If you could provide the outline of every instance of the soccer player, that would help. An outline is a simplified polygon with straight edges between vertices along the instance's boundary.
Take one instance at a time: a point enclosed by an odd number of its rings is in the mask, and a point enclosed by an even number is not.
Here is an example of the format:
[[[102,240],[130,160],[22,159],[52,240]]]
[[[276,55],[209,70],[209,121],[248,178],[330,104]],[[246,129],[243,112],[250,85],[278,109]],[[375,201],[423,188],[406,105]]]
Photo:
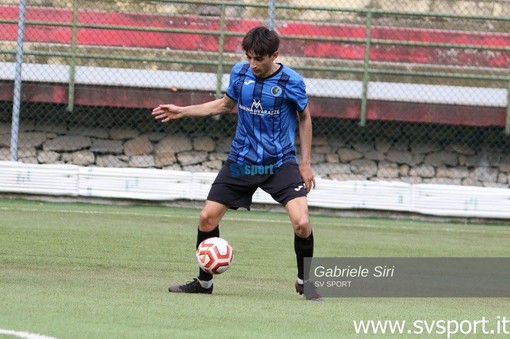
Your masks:
[[[257,27],[250,30],[243,38],[242,47],[248,60],[237,64],[231,70],[230,81],[225,95],[221,98],[201,104],[182,107],[171,104],[163,104],[153,109],[152,114],[155,119],[165,122],[181,118],[213,115],[231,112],[236,105],[238,117],[237,128],[227,160],[212,185],[204,206],[200,214],[196,247],[205,239],[212,237],[219,237],[219,223],[228,209],[250,208],[253,194],[259,187],[271,195],[273,199],[285,207],[294,231],[294,246],[297,264],[297,279],[295,283],[296,293],[304,294],[304,257],[313,257],[314,239],[310,223],[306,195],[315,184],[311,163],[312,121],[304,82],[302,77],[288,66],[275,62],[279,54],[280,38],[276,32],[265,27]],[[199,277],[183,285],[169,286],[169,292],[194,293],[212,293],[213,287],[212,276],[199,268]],[[298,166],[296,150],[294,143],[296,126],[298,127],[301,149],[301,160]]]

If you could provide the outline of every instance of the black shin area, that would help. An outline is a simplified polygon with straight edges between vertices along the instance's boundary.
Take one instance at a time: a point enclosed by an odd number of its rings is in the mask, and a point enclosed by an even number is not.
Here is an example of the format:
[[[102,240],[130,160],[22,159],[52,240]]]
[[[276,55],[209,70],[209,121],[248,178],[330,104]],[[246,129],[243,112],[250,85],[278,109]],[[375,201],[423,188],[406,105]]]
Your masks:
[[[196,247],[197,249],[199,245],[203,240],[213,237],[219,237],[220,234],[219,229],[219,224],[217,227],[212,230],[208,232],[200,231],[202,230],[198,229]],[[199,272],[198,279],[202,281],[208,281],[212,279],[213,278],[212,274],[210,274],[206,272],[199,268]]]
[[[311,233],[308,238],[302,238],[295,235],[294,240],[294,247],[296,256],[298,273],[298,279],[304,279],[304,257],[313,257],[314,247],[314,242],[313,233]]]

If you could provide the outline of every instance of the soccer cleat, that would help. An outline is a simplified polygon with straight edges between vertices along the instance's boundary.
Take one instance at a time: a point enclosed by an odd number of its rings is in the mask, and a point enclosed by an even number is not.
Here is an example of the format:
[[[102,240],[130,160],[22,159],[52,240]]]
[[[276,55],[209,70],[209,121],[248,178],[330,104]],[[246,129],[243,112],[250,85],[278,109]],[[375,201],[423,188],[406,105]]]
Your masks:
[[[197,278],[192,279],[194,280],[181,285],[177,285],[171,286],[168,289],[169,292],[176,293],[194,293],[211,294],[213,290],[213,285],[209,288],[203,288]]]
[[[315,288],[316,287],[310,286],[309,291],[310,293],[305,294],[305,298],[306,300],[319,301],[323,301],[324,299],[317,292]],[[299,284],[296,280],[295,287],[296,291],[299,295],[303,295],[305,291],[304,292],[305,287],[304,284]],[[310,283],[308,282],[304,282],[308,284]]]

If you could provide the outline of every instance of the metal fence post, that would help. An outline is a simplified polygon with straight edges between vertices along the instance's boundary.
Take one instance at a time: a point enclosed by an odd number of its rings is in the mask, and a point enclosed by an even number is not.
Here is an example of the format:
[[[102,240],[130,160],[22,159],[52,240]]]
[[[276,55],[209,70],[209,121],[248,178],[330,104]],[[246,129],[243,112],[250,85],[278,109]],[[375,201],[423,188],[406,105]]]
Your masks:
[[[72,112],[74,110],[75,92],[75,84],[76,62],[76,55],[77,33],[78,9],[78,0],[73,0],[73,15],[72,28],[71,53],[69,73],[68,103],[67,110],[68,112]]]
[[[276,0],[269,0],[268,3],[268,20],[267,25],[270,30],[274,30],[275,26],[276,6]]]
[[[366,35],[365,48],[364,67],[363,71],[362,92],[362,96],[360,118],[360,126],[365,126],[366,124],[368,94],[369,72],[370,53],[371,43],[371,35],[372,15],[373,15],[372,11],[367,12]]]
[[[10,154],[10,161],[17,161],[17,156],[19,136],[20,109],[21,99],[22,75],[23,52],[24,32],[25,28],[26,6],[26,0],[20,0],[19,9],[19,16],[17,38],[16,63],[15,74],[15,79],[13,99],[12,126],[11,124]]]
[[[217,74],[216,95],[215,93],[216,98],[220,98],[222,95],[222,83],[223,73],[224,51],[224,42],[225,32],[226,10],[226,5],[224,1],[222,1],[221,4],[220,30],[218,45],[218,55]]]
[[[509,76],[508,82],[507,93],[506,120],[505,129],[505,133],[506,135],[510,135],[510,78]]]

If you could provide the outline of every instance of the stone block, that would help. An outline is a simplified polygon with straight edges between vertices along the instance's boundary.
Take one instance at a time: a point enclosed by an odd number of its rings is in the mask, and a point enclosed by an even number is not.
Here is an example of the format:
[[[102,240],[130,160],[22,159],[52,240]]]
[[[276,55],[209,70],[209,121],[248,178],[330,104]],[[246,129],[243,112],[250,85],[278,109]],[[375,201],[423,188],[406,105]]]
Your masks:
[[[201,151],[189,151],[185,152],[177,153],[177,159],[181,166],[186,166],[199,164],[207,160],[208,154],[207,152]]]
[[[19,158],[36,157],[37,155],[37,151],[35,147],[22,147],[18,148],[18,156]]]
[[[469,175],[470,176],[468,177],[481,182],[496,182],[497,180],[498,175],[498,171],[496,168],[488,167],[479,167],[472,170]]]
[[[313,171],[315,175],[322,176],[322,177],[333,174],[350,174],[351,172],[351,166],[348,164],[333,164],[321,163],[316,165],[312,166],[312,171]]]
[[[374,161],[366,159],[356,159],[358,160],[354,160],[350,163],[351,165],[351,172],[355,174],[362,174],[367,177],[370,177],[376,175],[378,170],[377,163]]]
[[[411,144],[410,149],[413,154],[419,154],[435,152],[441,150],[441,146],[437,144],[433,143],[415,143]]]
[[[459,162],[456,154],[449,152],[444,151],[441,151],[437,152],[431,153],[426,156],[425,157],[424,162],[429,165],[436,166],[446,165],[449,166],[454,166],[458,165]]]
[[[387,161],[394,162],[398,164],[407,164],[411,165],[415,162],[413,160],[413,156],[412,152],[393,149],[387,152],[386,159]]]
[[[72,153],[72,163],[76,165],[83,166],[87,166],[91,165],[95,163],[95,157],[93,153],[93,152],[86,150],[83,150]]]
[[[128,163],[130,167],[143,168],[155,167],[155,163],[154,158],[152,155],[142,154],[144,155],[135,155],[130,158],[129,163]]]
[[[156,154],[165,153],[177,153],[181,152],[190,151],[193,149],[192,144],[189,138],[183,135],[170,135],[159,141],[155,146],[154,150]]]
[[[354,150],[361,153],[365,153],[370,152],[375,150],[375,146],[372,142],[360,141],[358,142],[354,142],[352,146]]]
[[[228,155],[227,153],[223,153],[211,152],[213,153],[209,153],[208,159],[211,161],[218,160],[225,161],[228,159]]]
[[[204,161],[201,165],[210,169],[216,170],[220,170],[222,168],[223,164],[224,163],[220,160],[212,160],[208,161]]]
[[[84,127],[74,127],[76,128],[71,128],[68,133],[68,134],[75,135],[80,135],[95,138],[105,139],[109,138],[109,134],[107,130],[107,129],[102,128]]]
[[[370,152],[364,153],[364,156],[366,159],[378,161],[382,161],[386,159],[384,153],[377,151],[372,151]]]
[[[441,178],[459,179],[466,178],[469,176],[469,170],[465,167],[454,167],[438,166],[436,170],[436,177]]]
[[[117,156],[111,155],[105,155],[103,156],[97,156],[96,161],[96,165],[99,167],[112,167],[119,168],[128,167],[128,163],[122,160]]]
[[[164,167],[172,165],[176,163],[177,159],[174,153],[162,153],[154,155],[154,162],[156,167]]]
[[[51,164],[57,162],[60,158],[60,154],[54,151],[40,151],[37,157],[38,162],[42,164]]]
[[[27,148],[32,147],[40,147],[47,139],[47,134],[42,132],[22,132],[19,136],[18,143],[18,147],[23,147]]]
[[[473,148],[468,145],[455,143],[455,144],[448,145],[445,149],[448,152],[454,152],[463,155],[468,156],[472,156],[476,154],[475,150]]]
[[[339,155],[334,153],[329,153],[325,155],[325,161],[328,163],[339,163]]]
[[[410,170],[409,175],[412,176],[426,178],[430,178],[435,176],[435,169],[433,166],[429,165],[418,165],[420,166],[412,167]]]
[[[92,143],[89,137],[69,135],[61,136],[52,139],[46,140],[43,144],[43,151],[55,151],[59,152],[68,151],[75,151],[83,149],[86,149],[90,147]]]
[[[152,153],[154,148],[152,143],[147,136],[139,136],[135,138],[125,142],[123,146],[123,150],[125,155],[133,156],[144,155]]]
[[[104,154],[121,154],[124,150],[123,144],[121,140],[99,139],[92,139],[92,144],[90,148],[91,151],[95,153]]]
[[[110,139],[117,140],[127,140],[135,138],[140,134],[136,129],[128,128],[112,128],[110,131]]]
[[[201,137],[198,137],[194,139],[193,140],[193,149],[196,151],[202,151],[211,152],[215,150],[216,145],[214,141],[211,137],[205,136]]]
[[[390,179],[398,178],[400,175],[399,170],[399,166],[398,165],[394,163],[384,162],[379,162],[376,176],[379,178],[392,178]]]
[[[479,187],[484,185],[479,181],[470,177],[469,177],[462,180],[462,185],[469,186],[477,186]]]
[[[363,157],[363,154],[355,150],[348,148],[341,148],[337,150],[337,155],[338,153],[340,162],[348,163],[354,160],[359,159]]]

